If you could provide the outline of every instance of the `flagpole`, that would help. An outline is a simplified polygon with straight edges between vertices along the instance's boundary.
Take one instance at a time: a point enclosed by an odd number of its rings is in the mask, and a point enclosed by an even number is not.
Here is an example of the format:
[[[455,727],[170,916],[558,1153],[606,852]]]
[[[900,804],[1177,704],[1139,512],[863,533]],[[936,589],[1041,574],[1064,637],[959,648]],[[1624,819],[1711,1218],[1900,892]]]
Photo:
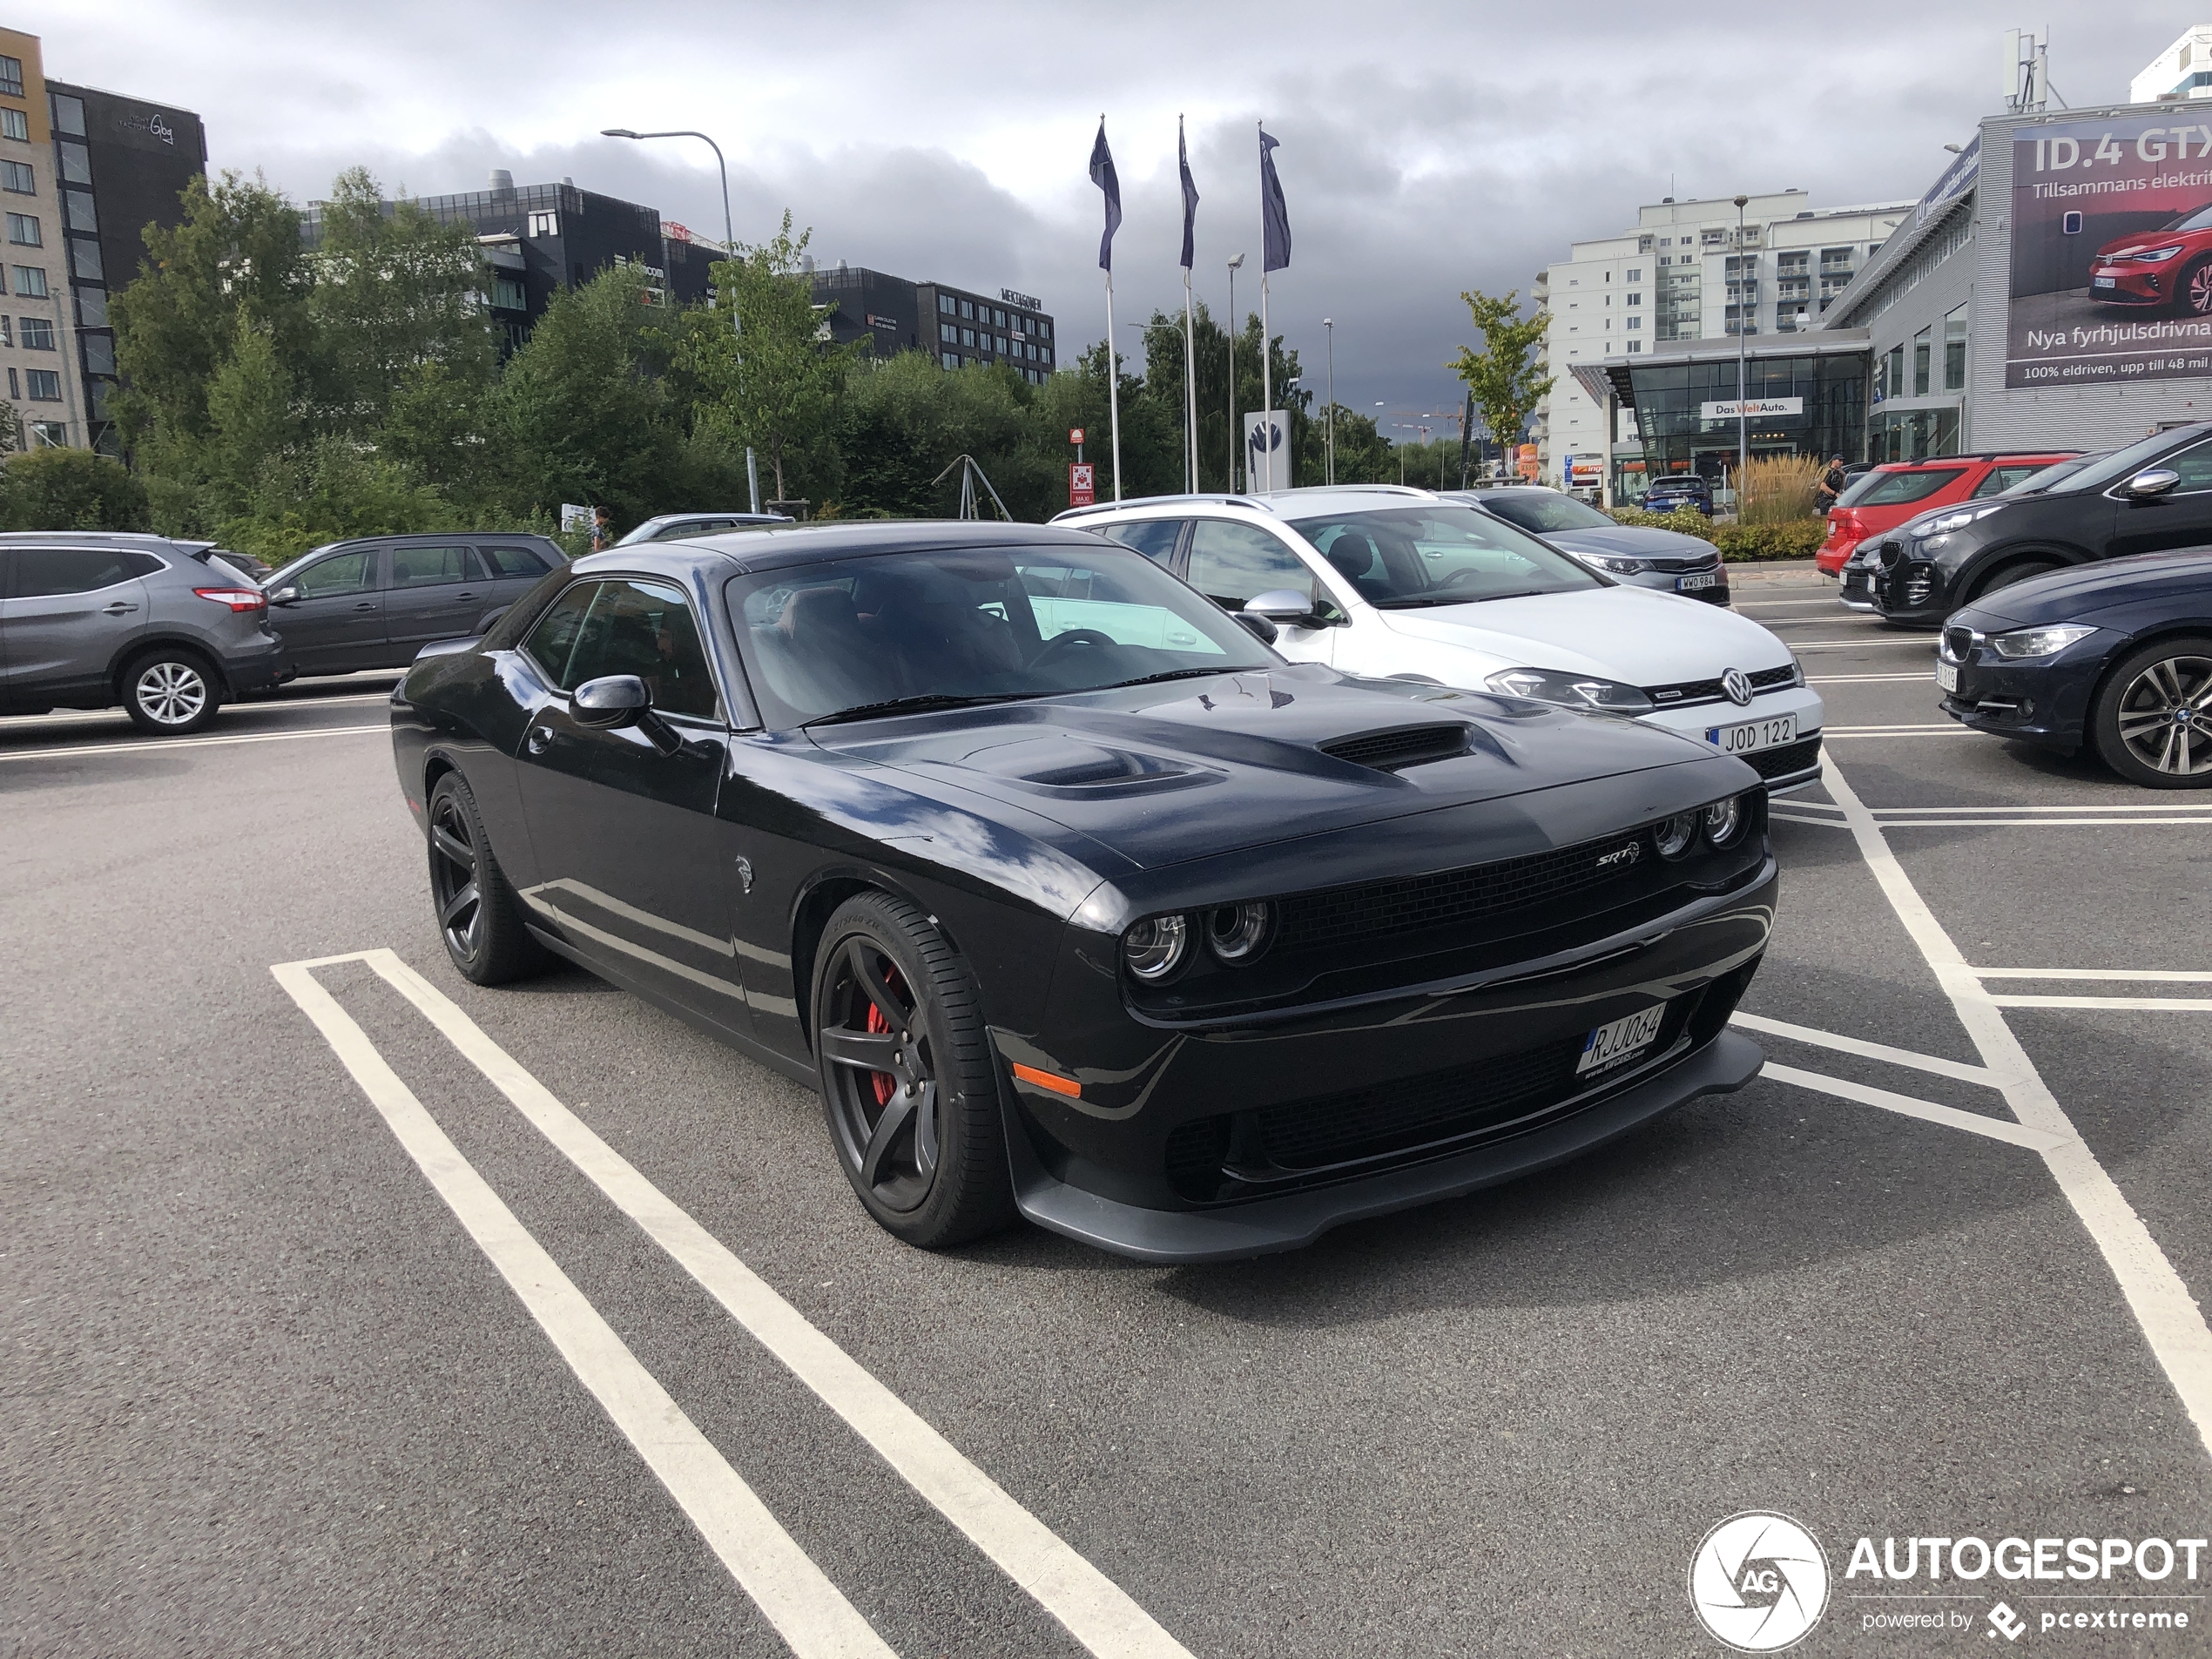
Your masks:
[[[1109,267],[1105,276],[1107,329],[1105,365],[1109,390],[1109,427],[1111,437],[1111,455],[1114,475],[1114,499],[1118,503],[1123,498],[1118,421],[1118,379],[1114,327],[1111,273]]]
[[[1271,395],[1271,344],[1268,315],[1269,286],[1267,273],[1263,270],[1261,294],[1263,398],[1262,421],[1260,439],[1264,462],[1266,488],[1271,491],[1276,488],[1274,477],[1274,438],[1271,427],[1272,403]]]
[[[1191,273],[1186,266],[1184,269],[1186,306],[1186,491],[1197,493],[1197,444],[1196,428],[1195,366],[1195,342]]]

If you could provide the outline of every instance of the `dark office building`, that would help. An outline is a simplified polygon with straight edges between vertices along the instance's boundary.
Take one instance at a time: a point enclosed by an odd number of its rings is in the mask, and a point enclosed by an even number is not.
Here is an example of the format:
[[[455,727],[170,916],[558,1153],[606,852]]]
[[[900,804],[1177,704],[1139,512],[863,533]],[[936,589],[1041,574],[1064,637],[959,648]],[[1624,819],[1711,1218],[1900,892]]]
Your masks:
[[[494,171],[486,191],[418,199],[415,206],[442,222],[472,226],[491,266],[493,316],[503,325],[509,349],[525,339],[557,289],[579,286],[612,266],[635,267],[643,291],[658,304],[698,302],[707,297],[709,265],[721,252],[664,226],[656,209],[577,188],[573,182],[517,187],[505,171]],[[320,241],[322,212],[317,203],[303,217],[303,236],[311,248]]]
[[[828,320],[833,338],[842,344],[865,340],[880,356],[914,348],[932,353],[947,369],[970,362],[1006,363],[1033,383],[1041,383],[1056,365],[1053,318],[1042,313],[1036,300],[1006,288],[995,299],[934,282],[918,283],[872,270],[840,266],[833,271],[816,270],[812,277],[816,304],[833,307]]]
[[[107,314],[108,293],[130,283],[148,257],[143,233],[149,223],[173,228],[183,218],[180,197],[192,178],[206,172],[206,141],[200,118],[188,111],[49,79],[46,87],[57,183],[60,273],[72,292],[78,372],[82,381],[86,441],[91,447],[112,452],[117,447],[107,407],[116,377],[114,338]]]

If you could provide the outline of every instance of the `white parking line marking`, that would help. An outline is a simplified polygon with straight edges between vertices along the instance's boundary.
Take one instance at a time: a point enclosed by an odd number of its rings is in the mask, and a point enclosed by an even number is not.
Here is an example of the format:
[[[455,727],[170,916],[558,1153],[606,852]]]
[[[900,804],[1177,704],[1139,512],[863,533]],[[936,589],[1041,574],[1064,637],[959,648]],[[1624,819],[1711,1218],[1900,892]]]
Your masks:
[[[2173,982],[2212,982],[2212,972],[2195,970],[2151,970],[2002,968],[1984,968],[1970,969],[1979,979],[2045,980]]]
[[[2125,813],[2164,814],[2205,812],[2205,806],[2193,803],[2142,805],[2093,803],[1897,807],[1871,809],[1874,819],[1884,821],[1915,816],[1966,813],[2047,813],[2093,812]]]
[[[1876,646],[1911,645],[1933,656],[1936,647],[1933,638],[1916,636],[1898,636],[1871,632],[1858,639],[1812,641],[1792,641],[1790,648],[1794,651],[1821,649],[1861,649]]]
[[[2107,826],[2144,827],[2155,826],[2212,824],[2212,813],[2195,817],[2005,817],[1995,816],[1950,819],[1882,819],[1881,827],[1889,830],[1945,827],[2020,826],[2051,827]]]
[[[0,752],[0,761],[110,755],[158,750],[180,752],[199,747],[280,741],[337,735],[389,734],[388,723],[373,723],[290,732],[220,737],[185,737],[64,748],[9,750]]]
[[[2054,1179],[2106,1260],[2147,1339],[2205,1445],[2212,1453],[2212,1334],[2201,1308],[2141,1218],[2085,1144],[1956,945],[1922,899],[1885,840],[1882,829],[1832,763],[1824,779],[1829,792],[1844,810],[1859,850],[1885,898],[1950,998],[1958,1016],[2021,1123],[2060,1138],[2060,1143],[2041,1153]]]
[[[1797,600],[1737,600],[1735,606],[1738,610],[1746,610],[1790,608],[1821,608],[1832,611],[1838,608],[1839,601],[1831,594],[1828,597]]]
[[[1889,1045],[1740,1012],[1732,1015],[1730,1022],[1749,1029],[1993,1088],[1998,1082],[1989,1068],[1898,1049]]]
[[[1014,1500],[923,1419],[832,1341],[687,1213],[652,1185],[436,988],[388,948],[363,953],[361,959],[399,991],[618,1208],[666,1251],[746,1329],[879,1453],[894,1469],[1100,1659],[1190,1659],[1190,1654],[1121,1588]]]
[[[1776,821],[1831,827],[1847,827],[1841,819],[1803,815],[1777,809],[1770,809],[1770,817]]]
[[[793,1651],[804,1659],[893,1659],[893,1651],[796,1543],[459,1151],[351,1018],[302,963],[276,965],[271,971],[325,1038],[405,1149],[572,1368]]]
[[[1893,725],[1826,725],[1824,735],[1873,736],[1914,735],[1925,733],[1963,732],[1967,729],[1953,722],[1925,722]]]
[[[1987,1116],[1856,1082],[1770,1062],[1760,1071],[1763,1077],[1966,1131],[2048,1155],[2067,1143],[2060,1136],[2006,1119]]]
[[[2212,1011],[2212,999],[2044,995],[1992,995],[1988,1000],[1998,1007],[2128,1009],[2145,1011]]]
[[[117,708],[100,710],[77,710],[51,712],[44,715],[9,717],[0,723],[0,733],[27,729],[45,729],[107,723],[119,729],[128,725],[128,716]],[[275,709],[314,708],[366,702],[389,703],[388,692],[253,699],[226,705],[233,709],[253,711]]]

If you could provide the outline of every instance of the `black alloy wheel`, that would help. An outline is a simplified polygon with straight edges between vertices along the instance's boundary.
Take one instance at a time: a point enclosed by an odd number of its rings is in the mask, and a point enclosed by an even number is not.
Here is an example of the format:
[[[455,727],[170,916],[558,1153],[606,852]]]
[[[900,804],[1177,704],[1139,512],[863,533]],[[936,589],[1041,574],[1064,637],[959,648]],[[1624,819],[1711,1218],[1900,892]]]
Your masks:
[[[179,649],[152,651],[133,660],[122,673],[121,685],[126,713],[140,730],[162,735],[187,735],[206,726],[221,706],[222,698],[218,679],[206,661],[192,651]]]
[[[518,979],[544,965],[545,953],[523,926],[519,903],[492,851],[471,792],[459,772],[448,772],[438,780],[428,804],[428,864],[435,917],[448,955],[465,977],[482,986]]]
[[[2091,717],[2091,738],[2101,759],[2125,779],[2149,787],[2185,788],[2212,786],[2212,638],[2196,637],[2156,641],[2127,656],[2114,668],[2099,693]]]
[[[840,1163],[862,1204],[885,1230],[921,1248],[941,1248],[1001,1227],[1014,1213],[994,1061],[972,978],[940,930],[915,907],[880,892],[849,900],[831,919],[817,962],[813,1002],[817,1052],[826,1116]]]

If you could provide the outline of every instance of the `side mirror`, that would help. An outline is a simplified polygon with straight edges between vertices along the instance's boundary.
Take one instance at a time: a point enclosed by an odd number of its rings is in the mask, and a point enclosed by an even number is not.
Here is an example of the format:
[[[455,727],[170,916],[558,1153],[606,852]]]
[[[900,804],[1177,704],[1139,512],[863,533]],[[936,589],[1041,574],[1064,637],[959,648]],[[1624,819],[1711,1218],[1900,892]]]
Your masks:
[[[651,696],[641,678],[632,675],[614,675],[587,681],[577,688],[572,698],[572,714],[578,725],[594,728],[616,729],[635,723],[651,710]]]
[[[2126,494],[2134,500],[2149,500],[2162,496],[2173,490],[2182,481],[2178,471],[2167,468],[2153,468],[2136,474],[2128,482]]]
[[[1274,590],[1263,592],[1247,600],[1242,612],[1278,626],[1318,626],[1318,623],[1313,613],[1313,604],[1308,597],[1289,590]]]
[[[268,603],[273,605],[288,605],[299,602],[303,597],[300,589],[293,585],[287,585],[270,591],[267,596]]]
[[[1278,631],[1274,623],[1267,618],[1247,610],[1231,613],[1233,619],[1251,633],[1264,644],[1272,645],[1278,641]]]

